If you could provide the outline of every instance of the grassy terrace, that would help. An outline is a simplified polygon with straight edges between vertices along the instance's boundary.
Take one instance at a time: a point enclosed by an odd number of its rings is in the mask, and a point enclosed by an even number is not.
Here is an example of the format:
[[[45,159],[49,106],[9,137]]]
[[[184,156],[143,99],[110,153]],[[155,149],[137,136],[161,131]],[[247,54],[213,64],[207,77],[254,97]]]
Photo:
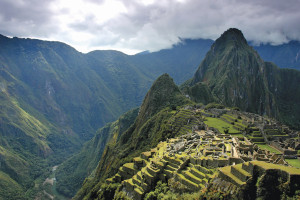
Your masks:
[[[268,145],[264,144],[257,144],[260,149],[267,150],[273,153],[280,154],[281,154],[281,152],[274,148]]]
[[[259,166],[265,169],[278,169],[283,170],[291,174],[298,175],[300,175],[300,169],[296,168],[290,167],[279,165],[268,163],[261,161],[252,161],[251,163],[255,165]]]
[[[231,166],[233,167],[239,171],[241,173],[246,176],[250,177],[252,175],[243,169],[242,168],[242,164],[241,164],[239,165]]]
[[[244,137],[244,135],[242,134],[232,134],[232,136],[239,137]]]
[[[248,127],[242,123],[242,120],[238,120],[238,122],[235,122],[235,125],[238,125],[244,128],[244,129]]]
[[[243,185],[246,183],[242,181],[231,173],[231,166],[227,166],[227,167],[220,168],[219,170],[223,173],[229,177],[236,183],[241,186],[242,185]]]
[[[229,134],[239,134],[240,132],[233,128],[233,125],[225,122],[222,120],[218,118],[206,117],[206,121],[203,122],[210,127],[213,127],[217,129],[222,133],[225,133],[226,128],[227,129],[229,130]]]
[[[285,161],[289,162],[287,163],[294,167],[300,168],[300,160],[298,159],[285,159]]]
[[[233,116],[228,114],[224,114],[223,116],[229,119],[234,122],[236,120],[238,120]]]
[[[134,163],[126,163],[122,166],[129,169],[135,170],[134,165]]]

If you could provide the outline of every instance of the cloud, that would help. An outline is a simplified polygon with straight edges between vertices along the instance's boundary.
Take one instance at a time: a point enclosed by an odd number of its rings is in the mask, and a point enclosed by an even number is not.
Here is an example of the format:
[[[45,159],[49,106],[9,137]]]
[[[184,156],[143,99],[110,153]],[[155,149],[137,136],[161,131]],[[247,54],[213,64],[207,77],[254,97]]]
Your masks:
[[[0,29],[1,33],[6,34],[10,36],[30,36],[32,35],[36,37],[40,37],[42,36],[46,37],[51,29],[51,18],[54,14],[49,8],[50,3],[51,5],[52,0],[47,1],[31,0],[16,0],[12,1],[8,0],[0,0]]]
[[[172,44],[180,42],[179,38],[196,38],[215,39],[231,26],[242,30],[247,40],[251,40],[255,43],[266,43],[279,44],[294,40],[300,40],[300,28],[299,24],[300,16],[300,0],[283,1],[279,0],[225,0],[126,0],[90,0],[86,1],[80,0],[54,0],[50,1],[26,0],[18,0],[12,1],[0,0],[0,32],[4,34],[31,37],[47,38],[65,42],[82,51],[107,48],[112,49],[130,49],[134,51],[150,50],[154,51],[164,48],[170,48]]]

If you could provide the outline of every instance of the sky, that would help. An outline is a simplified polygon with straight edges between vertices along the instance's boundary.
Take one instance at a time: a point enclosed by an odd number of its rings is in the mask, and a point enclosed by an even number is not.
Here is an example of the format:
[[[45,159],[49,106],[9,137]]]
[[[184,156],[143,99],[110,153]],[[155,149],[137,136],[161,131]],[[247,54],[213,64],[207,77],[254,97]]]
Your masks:
[[[180,42],[182,38],[199,39],[217,39],[223,32],[232,27],[240,29],[248,41],[252,41],[256,44],[267,43],[275,45],[286,43],[292,40],[300,40],[300,0],[182,0],[0,0],[0,34],[13,37],[34,38],[55,41],[60,41],[68,44],[80,51],[86,53],[93,50],[110,49],[119,50],[129,54],[134,54],[145,50],[154,51],[169,48]]]

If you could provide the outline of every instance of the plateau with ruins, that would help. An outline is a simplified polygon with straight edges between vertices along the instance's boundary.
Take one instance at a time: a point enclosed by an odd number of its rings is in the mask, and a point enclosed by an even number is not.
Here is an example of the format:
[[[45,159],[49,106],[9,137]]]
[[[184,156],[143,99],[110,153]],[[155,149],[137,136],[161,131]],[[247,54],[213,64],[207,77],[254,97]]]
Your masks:
[[[277,174],[285,184],[289,191],[294,192],[300,189],[300,169],[290,165],[288,160],[293,159],[300,164],[299,155],[300,145],[299,132],[290,129],[286,126],[272,119],[251,113],[241,112],[237,110],[228,108],[220,109],[214,108],[206,109],[200,106],[186,106],[174,112],[174,116],[169,119],[168,124],[170,131],[178,132],[179,137],[174,138],[170,138],[165,141],[161,141],[156,147],[146,152],[141,153],[139,157],[135,157],[131,163],[126,163],[120,167],[117,174],[105,181],[108,183],[121,183],[122,190],[130,197],[134,199],[142,199],[146,193],[150,191],[157,181],[168,182],[169,181],[177,182],[181,187],[188,191],[193,192],[205,189],[213,189],[219,192],[224,192],[229,191],[237,197],[244,197],[251,186],[255,185],[258,180],[262,178],[264,174],[273,173]]]

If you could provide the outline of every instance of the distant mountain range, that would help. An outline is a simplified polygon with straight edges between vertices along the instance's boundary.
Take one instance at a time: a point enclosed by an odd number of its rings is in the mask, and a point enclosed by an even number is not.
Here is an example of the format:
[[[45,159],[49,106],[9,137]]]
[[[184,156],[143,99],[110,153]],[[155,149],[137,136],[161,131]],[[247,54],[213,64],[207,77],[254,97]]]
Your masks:
[[[300,70],[300,42],[298,41],[290,41],[289,43],[275,46],[268,44],[263,44],[258,46],[254,46],[254,48],[259,54],[263,60],[275,63],[275,64],[281,68],[288,68]]]

